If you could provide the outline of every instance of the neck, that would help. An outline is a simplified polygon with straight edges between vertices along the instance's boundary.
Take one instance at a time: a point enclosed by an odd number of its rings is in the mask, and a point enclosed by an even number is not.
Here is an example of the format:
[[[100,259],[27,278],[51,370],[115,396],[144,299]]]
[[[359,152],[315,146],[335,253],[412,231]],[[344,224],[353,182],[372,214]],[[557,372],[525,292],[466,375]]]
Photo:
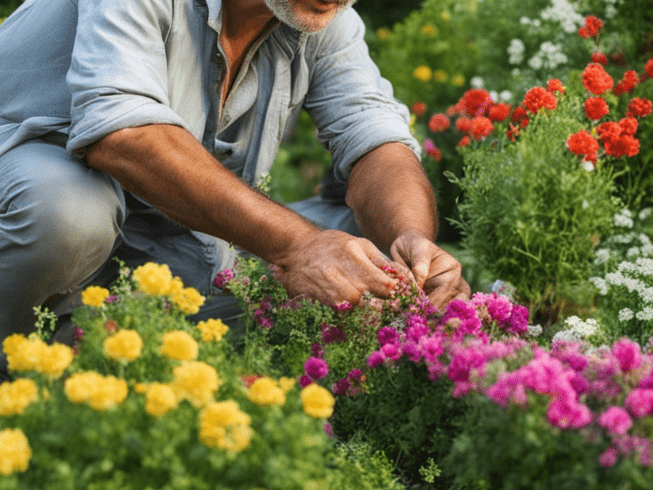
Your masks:
[[[240,39],[250,39],[258,37],[267,27],[274,18],[273,14],[266,6],[263,0],[222,0],[222,35],[233,41]]]

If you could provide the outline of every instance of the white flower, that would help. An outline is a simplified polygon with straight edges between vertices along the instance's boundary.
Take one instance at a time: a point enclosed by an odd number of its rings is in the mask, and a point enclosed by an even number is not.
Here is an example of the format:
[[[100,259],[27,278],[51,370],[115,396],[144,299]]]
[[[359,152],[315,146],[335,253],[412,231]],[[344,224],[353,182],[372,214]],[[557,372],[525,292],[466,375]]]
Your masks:
[[[589,172],[593,171],[595,168],[594,164],[590,161],[583,159],[582,164],[583,169]]]
[[[499,98],[500,101],[509,102],[513,99],[513,94],[510,90],[505,90],[501,92],[500,91]]]
[[[542,11],[540,15],[542,19],[558,22],[563,30],[568,33],[575,33],[579,26],[583,25],[584,21],[584,17],[578,13],[572,4],[567,0],[552,0],[552,5]]]
[[[544,64],[544,62],[542,58],[538,52],[537,54],[532,57],[528,62],[529,66],[534,69],[540,69]]]
[[[495,91],[490,91],[489,94],[491,98],[495,103],[499,101],[499,94]]]
[[[642,221],[648,218],[653,210],[653,208],[646,208],[642,210],[641,210],[639,214],[639,220],[643,220]]]
[[[609,286],[606,280],[602,278],[598,277],[592,277],[588,280],[593,283],[596,288],[598,289],[599,294],[604,296],[607,295],[607,294],[609,290]]]
[[[524,43],[519,39],[516,38],[511,40],[510,44],[507,49],[507,53],[509,54],[509,63],[514,65],[519,64],[523,61],[523,57],[525,49]]]
[[[616,214],[614,218],[614,222],[615,226],[619,227],[628,228],[632,228],[634,223],[633,224],[632,214],[629,210],[625,209]]]
[[[522,16],[520,19],[520,24],[525,25],[529,25],[531,21],[530,20],[528,17]]]
[[[570,342],[581,340],[570,330],[565,330],[557,332],[552,339],[552,344],[553,342],[562,341],[572,341]]]
[[[531,337],[536,337],[540,336],[543,332],[541,325],[537,324],[539,325],[528,325],[527,329],[526,336]]]
[[[635,314],[636,318],[641,321],[649,321],[653,320],[653,307],[645,307],[640,311]]]
[[[596,250],[595,255],[594,264],[596,265],[600,265],[606,263],[610,258],[610,252],[608,249],[602,248]]]
[[[624,308],[619,311],[618,316],[619,321],[623,323],[624,322],[631,320],[634,316],[634,314],[632,310],[628,308]]]
[[[472,87],[477,88],[483,88],[484,86],[484,82],[482,77],[478,76],[475,76],[470,79],[470,83]]]
[[[628,258],[631,258],[636,257],[640,255],[640,249],[637,247],[632,247],[628,249],[626,254]]]

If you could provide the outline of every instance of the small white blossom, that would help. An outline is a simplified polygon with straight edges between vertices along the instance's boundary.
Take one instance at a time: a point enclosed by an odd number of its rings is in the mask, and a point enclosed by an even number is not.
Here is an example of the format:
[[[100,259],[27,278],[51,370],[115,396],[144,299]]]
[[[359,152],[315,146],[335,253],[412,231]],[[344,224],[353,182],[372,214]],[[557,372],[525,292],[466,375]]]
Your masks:
[[[559,23],[561,28],[568,33],[575,33],[580,26],[584,24],[584,17],[578,13],[572,4],[567,0],[552,0],[552,5],[541,12],[541,18],[545,20],[551,20]]]
[[[639,214],[639,220],[645,220],[650,216],[652,211],[653,211],[653,208],[646,208],[642,210],[641,210]]]
[[[528,65],[532,68],[536,70],[541,68],[544,64],[544,62],[540,54],[541,53],[538,53],[532,57],[528,62]]]
[[[610,258],[610,252],[607,248],[596,249],[594,263],[596,265],[600,265],[606,263]]]
[[[509,102],[513,99],[513,94],[510,90],[505,90],[499,93],[499,99],[500,101]]]
[[[583,169],[589,172],[593,171],[595,168],[594,164],[590,161],[583,159],[582,164]]]
[[[489,94],[491,98],[495,103],[499,101],[499,94],[495,91],[490,91]]]
[[[632,247],[628,249],[626,254],[628,258],[631,258],[636,257],[640,255],[640,251],[639,247]]]
[[[569,341],[571,342],[581,340],[570,330],[565,330],[557,332],[552,339],[552,344],[553,342],[562,341]]]
[[[529,25],[531,21],[528,17],[522,16],[520,19],[520,24],[525,25]]]
[[[592,277],[588,280],[593,283],[596,288],[598,289],[599,294],[604,296],[607,295],[607,294],[609,290],[609,286],[606,280],[602,278],[598,277]]]
[[[619,321],[623,323],[624,322],[626,322],[630,320],[634,317],[634,314],[632,310],[628,308],[624,308],[619,311],[618,316]]]
[[[635,314],[636,318],[641,321],[649,321],[653,320],[653,307],[645,307],[640,311]]]
[[[475,88],[483,88],[484,86],[484,82],[482,77],[478,76],[475,76],[470,79],[470,85]]]
[[[582,208],[585,209],[589,208],[589,202],[587,200],[583,200],[582,204]]]
[[[539,325],[528,325],[527,329],[526,336],[531,337],[536,337],[540,336],[543,332],[541,325],[537,324]]]
[[[616,214],[614,218],[614,222],[615,226],[619,227],[628,228],[632,228],[634,224],[632,218],[632,214],[629,210],[625,209]]]
[[[509,54],[509,63],[515,65],[520,64],[523,60],[525,48],[524,42],[516,38],[511,40],[510,44],[507,49],[507,53]]]

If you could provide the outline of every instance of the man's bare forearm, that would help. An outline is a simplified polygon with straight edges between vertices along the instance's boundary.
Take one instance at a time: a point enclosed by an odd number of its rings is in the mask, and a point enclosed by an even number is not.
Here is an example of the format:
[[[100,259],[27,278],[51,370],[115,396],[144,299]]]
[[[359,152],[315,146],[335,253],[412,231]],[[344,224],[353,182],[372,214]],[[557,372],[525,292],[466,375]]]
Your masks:
[[[190,133],[179,127],[168,125],[152,125],[120,130],[105,137],[90,147],[87,156],[89,165],[112,175],[124,188],[145,200],[176,221],[188,227],[223,239],[243,248],[272,263],[284,267],[284,261],[293,251],[320,232],[318,228],[298,215],[249,187],[212,157]]]
[[[387,143],[368,153],[356,163],[350,176],[346,199],[347,204],[353,209],[356,220],[363,234],[377,245],[387,255],[394,240],[403,233],[415,228],[434,241],[437,233],[437,212],[434,192],[417,158],[409,148],[400,143]]]

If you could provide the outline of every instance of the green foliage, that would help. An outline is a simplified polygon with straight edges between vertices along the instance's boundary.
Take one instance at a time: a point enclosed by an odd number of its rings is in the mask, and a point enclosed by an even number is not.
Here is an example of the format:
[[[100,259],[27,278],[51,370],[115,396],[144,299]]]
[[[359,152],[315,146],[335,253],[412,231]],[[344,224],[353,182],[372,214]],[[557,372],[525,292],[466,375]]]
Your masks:
[[[518,407],[502,408],[479,396],[468,411],[460,433],[453,442],[451,452],[439,465],[446,472],[456,475],[451,489],[462,490],[482,489],[493,490],[546,490],[550,489],[575,490],[580,488],[596,490],[635,488],[646,488],[640,484],[651,476],[651,470],[633,464],[628,460],[621,462],[615,467],[607,469],[599,464],[598,457],[609,445],[609,441],[594,433],[582,434],[576,431],[556,429],[546,422],[546,403],[536,403],[535,396],[529,402],[530,408],[526,411]],[[588,444],[588,438],[592,438],[595,443]]]
[[[535,322],[550,323],[555,320],[566,299],[563,295],[572,286],[587,277],[596,240],[610,231],[615,208],[613,174],[609,163],[601,164],[591,173],[584,170],[579,160],[564,146],[568,136],[584,128],[582,98],[572,95],[562,96],[557,108],[549,113],[545,108],[535,115],[515,143],[510,143],[505,136],[464,149],[465,175],[456,181],[465,192],[459,207],[465,246],[470,248],[479,262],[484,263],[493,275],[516,286],[518,301],[529,304]]]

